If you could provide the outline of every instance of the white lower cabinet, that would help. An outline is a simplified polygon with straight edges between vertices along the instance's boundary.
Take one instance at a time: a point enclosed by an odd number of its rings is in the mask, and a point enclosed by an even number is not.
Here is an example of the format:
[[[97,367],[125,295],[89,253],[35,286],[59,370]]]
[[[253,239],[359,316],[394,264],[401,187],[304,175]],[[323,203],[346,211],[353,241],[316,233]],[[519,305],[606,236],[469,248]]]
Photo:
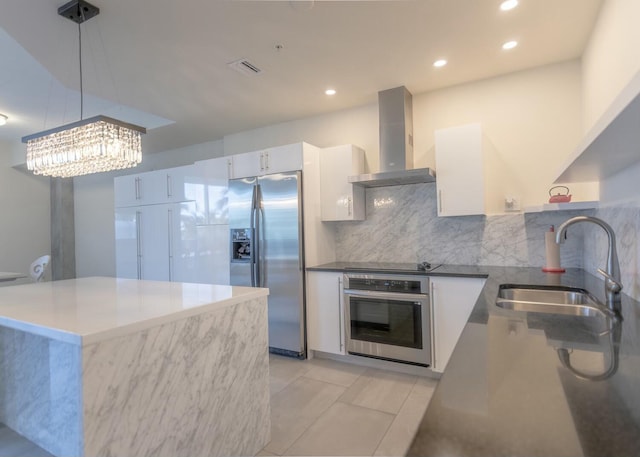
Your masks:
[[[115,217],[116,257],[116,273],[118,277],[136,279],[189,282],[194,282],[197,275],[197,238],[195,208],[195,202],[184,202],[171,204],[145,205],[136,207],[116,208]]]
[[[346,354],[345,345],[345,338],[342,272],[328,272],[308,271],[307,276],[307,327],[308,349],[337,354]]]
[[[430,292],[433,316],[433,325],[434,359],[432,363],[432,370],[439,372],[443,372],[474,306],[480,294],[486,280],[485,278],[442,277],[432,276],[430,280]]]

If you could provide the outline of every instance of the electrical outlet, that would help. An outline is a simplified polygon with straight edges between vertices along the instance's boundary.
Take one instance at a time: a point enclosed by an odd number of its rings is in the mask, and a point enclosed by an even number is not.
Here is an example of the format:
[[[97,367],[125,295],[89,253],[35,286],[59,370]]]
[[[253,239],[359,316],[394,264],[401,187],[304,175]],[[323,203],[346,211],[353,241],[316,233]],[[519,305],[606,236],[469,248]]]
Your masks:
[[[513,196],[506,196],[504,202],[504,208],[506,212],[516,212],[521,210],[520,199],[520,198]]]

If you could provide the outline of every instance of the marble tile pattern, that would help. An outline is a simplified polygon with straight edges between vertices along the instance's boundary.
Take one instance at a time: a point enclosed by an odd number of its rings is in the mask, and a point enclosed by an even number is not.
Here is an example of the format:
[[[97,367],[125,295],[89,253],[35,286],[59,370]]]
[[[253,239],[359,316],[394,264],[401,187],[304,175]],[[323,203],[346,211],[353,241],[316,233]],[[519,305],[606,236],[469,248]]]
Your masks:
[[[83,348],[85,455],[186,456],[210,456],[255,455],[270,439],[269,377],[266,302],[265,297],[151,328],[141,332],[96,343]]]
[[[640,300],[640,243],[638,239],[640,228],[640,202],[602,208],[599,208],[594,215],[606,222],[614,229],[617,240],[617,251],[619,259],[622,283],[624,287],[623,292],[636,300]],[[607,234],[600,228],[591,224],[582,224],[584,228],[584,266],[587,271],[595,273],[599,267],[605,269],[608,246]]]
[[[59,341],[17,330],[0,326],[0,421],[54,455],[73,456],[82,454],[82,427],[79,413],[81,406],[79,394],[81,390],[80,369],[80,346]]]
[[[557,226],[569,218],[579,214],[592,214],[593,210],[531,213],[519,213],[489,216],[437,217],[436,199],[436,184],[430,183],[366,189],[366,220],[361,222],[335,222],[337,261],[404,262],[414,263],[424,261],[435,263],[473,265],[542,266],[546,263],[544,235],[551,225]],[[577,227],[561,249],[562,265],[566,267],[583,267],[581,248],[583,243],[581,228]]]

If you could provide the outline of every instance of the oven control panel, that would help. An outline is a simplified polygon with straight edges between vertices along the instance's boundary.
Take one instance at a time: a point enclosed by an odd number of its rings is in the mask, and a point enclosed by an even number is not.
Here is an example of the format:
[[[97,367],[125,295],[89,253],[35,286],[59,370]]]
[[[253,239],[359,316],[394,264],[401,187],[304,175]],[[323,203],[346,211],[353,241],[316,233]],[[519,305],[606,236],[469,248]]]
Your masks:
[[[408,278],[404,276],[393,277],[392,275],[382,277],[371,275],[351,275],[347,274],[345,277],[346,281],[345,286],[352,290],[375,291],[414,294],[426,294],[426,282],[425,278]]]

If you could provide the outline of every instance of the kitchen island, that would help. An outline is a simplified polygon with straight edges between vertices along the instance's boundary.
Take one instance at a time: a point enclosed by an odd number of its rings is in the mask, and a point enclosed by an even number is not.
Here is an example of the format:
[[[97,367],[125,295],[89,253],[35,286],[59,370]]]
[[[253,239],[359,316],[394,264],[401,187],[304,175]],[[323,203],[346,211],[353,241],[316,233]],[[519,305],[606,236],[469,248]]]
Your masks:
[[[487,280],[436,389],[408,454],[414,456],[640,456],[640,317],[640,303],[622,294],[622,323],[600,318],[505,310],[495,305],[500,284],[568,286],[587,290],[604,302],[603,281],[580,269],[570,269],[564,274],[542,273],[539,268],[444,266],[430,275],[484,275]]]
[[[62,456],[135,455],[173,456],[254,455],[270,440],[270,427],[266,289],[148,281],[96,277],[0,288],[0,421],[53,454]]]

